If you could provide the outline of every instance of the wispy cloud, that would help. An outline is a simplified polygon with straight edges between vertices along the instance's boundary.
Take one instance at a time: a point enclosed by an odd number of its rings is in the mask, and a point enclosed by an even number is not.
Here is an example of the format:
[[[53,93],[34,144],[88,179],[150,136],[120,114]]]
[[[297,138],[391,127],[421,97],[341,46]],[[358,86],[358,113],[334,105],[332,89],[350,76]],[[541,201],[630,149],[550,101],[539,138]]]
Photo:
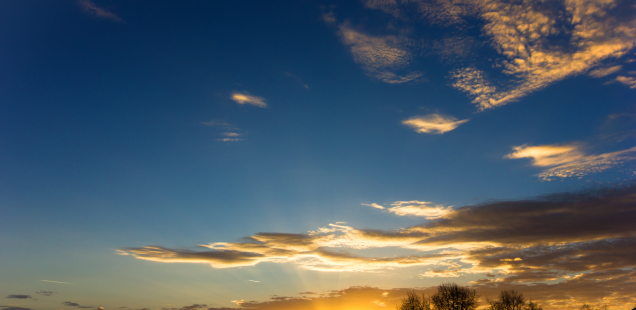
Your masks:
[[[66,282],[58,281],[46,280],[42,280],[40,281],[52,283],[68,284],[72,284],[74,283]]]
[[[72,302],[68,301],[62,303],[63,305],[68,306],[80,308],[85,309],[90,308],[94,308],[96,307],[90,306],[82,306],[77,303]]]
[[[603,67],[595,69],[589,72],[589,75],[596,78],[601,78],[615,73],[621,70],[622,69],[622,65],[618,65],[614,66],[608,67]]]
[[[399,38],[394,36],[372,36],[364,34],[351,28],[347,23],[342,23],[339,28],[339,33],[344,44],[349,47],[355,61],[362,66],[367,75],[391,84],[395,84],[408,82],[416,80],[423,75],[416,71],[400,74],[396,73],[400,70],[407,68],[412,59],[412,55],[407,49],[403,48]]]
[[[622,163],[636,159],[636,147],[619,151],[600,154],[586,154],[582,144],[573,143],[575,144],[530,146],[524,145],[513,147],[514,152],[504,156],[509,159],[530,158],[533,166],[544,168],[546,169],[537,176],[545,180],[550,180],[556,177],[562,178],[569,177],[581,177],[588,174],[600,172],[606,170]]]
[[[221,129],[227,131],[220,134],[226,138],[220,138],[216,141],[227,142],[234,142],[246,140],[238,138],[237,137],[244,135],[235,131],[240,131],[240,129],[221,119],[216,119],[218,120],[213,120],[205,122],[202,122],[203,125],[213,127],[217,127]]]
[[[372,203],[368,204],[362,203],[361,205],[367,206],[378,209],[386,209],[383,206],[375,203]]]
[[[222,139],[217,139],[217,141],[228,142],[233,142],[242,141],[245,139],[231,138],[220,138]]]
[[[636,77],[632,76],[617,76],[616,79],[616,81],[620,82],[620,83],[629,87],[629,88],[636,89]]]
[[[392,203],[393,207],[389,208],[388,211],[397,215],[402,216],[413,216],[424,217],[428,219],[433,219],[442,218],[452,214],[453,211],[452,206],[446,206],[430,202],[413,200],[414,201],[399,201]]]
[[[42,291],[38,291],[34,293],[39,294],[43,296],[50,296],[54,294],[55,293],[57,292],[50,291],[46,291],[40,290]]]
[[[82,9],[89,14],[99,18],[106,19],[116,22],[123,22],[123,20],[116,14],[96,5],[93,1],[89,0],[79,0],[78,2]]]
[[[469,119],[461,120],[451,116],[446,116],[439,114],[428,114],[430,115],[419,116],[415,116],[401,122],[406,125],[416,130],[416,132],[421,133],[442,134],[446,132],[451,131],[455,129],[460,125],[464,123],[469,121]]]
[[[254,96],[249,94],[251,93],[248,92],[232,92],[231,95],[231,99],[237,103],[240,104],[248,104],[262,108],[266,108],[268,106],[265,99],[262,97]]]

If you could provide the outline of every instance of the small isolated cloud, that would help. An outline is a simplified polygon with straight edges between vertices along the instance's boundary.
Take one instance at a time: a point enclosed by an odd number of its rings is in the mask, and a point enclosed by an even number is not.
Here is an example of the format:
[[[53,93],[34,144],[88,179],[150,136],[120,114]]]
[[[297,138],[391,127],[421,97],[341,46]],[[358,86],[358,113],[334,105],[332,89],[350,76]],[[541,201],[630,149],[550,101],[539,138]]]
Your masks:
[[[610,75],[619,71],[622,69],[622,65],[616,65],[618,66],[606,67],[598,68],[593,70],[589,72],[589,75],[593,77],[598,78],[604,77]]]
[[[581,177],[588,174],[600,172],[606,170],[622,163],[636,159],[636,147],[625,150],[594,155],[586,154],[583,149],[583,144],[575,144],[530,146],[524,145],[513,147],[514,152],[507,154],[504,158],[512,159],[527,158],[531,158],[533,166],[544,168],[546,169],[537,176],[545,180],[550,180],[555,177],[565,178],[566,177]]]
[[[416,116],[403,121],[402,120],[402,124],[406,125],[414,129],[419,133],[442,134],[446,132],[451,131],[455,129],[460,125],[464,123],[469,121],[469,119],[461,120],[457,120],[457,118],[450,116],[446,116],[439,114],[430,114],[428,115],[420,116]]]
[[[79,0],[79,4],[83,10],[89,14],[99,18],[106,19],[116,22],[123,22],[123,20],[117,15],[103,8],[98,6],[90,0]]]
[[[393,207],[389,208],[388,211],[397,215],[402,216],[415,216],[424,217],[428,219],[436,219],[445,217],[449,215],[453,212],[452,206],[437,205],[431,202],[421,201],[413,200],[415,201],[397,201],[392,203]]]
[[[367,204],[363,203],[361,205],[367,206],[378,209],[385,209],[384,207],[378,204],[374,203]]]
[[[20,299],[29,299],[32,297],[29,295],[16,294],[13,294],[9,295],[5,298]]]
[[[260,281],[254,280],[248,280],[248,281],[256,283],[260,283]]]
[[[262,108],[266,108],[268,106],[265,99],[263,97],[253,96],[248,92],[232,92],[231,97],[232,100],[239,104],[248,104]]]
[[[236,137],[241,135],[241,134],[233,132],[226,132],[221,135],[223,135],[229,137]]]
[[[39,294],[43,296],[50,296],[55,293],[57,292],[49,291],[44,291],[42,290],[34,293]]]
[[[245,139],[231,138],[224,138],[220,139],[217,139],[217,141],[226,142],[233,142],[242,141]]]
[[[361,65],[367,75],[391,84],[403,83],[417,80],[422,74],[416,71],[412,71],[401,75],[397,73],[399,70],[407,68],[412,59],[411,52],[402,47],[402,41],[398,38],[394,36],[375,37],[364,34],[353,29],[346,23],[343,23],[339,29],[339,33],[344,44],[349,47],[355,62]]]

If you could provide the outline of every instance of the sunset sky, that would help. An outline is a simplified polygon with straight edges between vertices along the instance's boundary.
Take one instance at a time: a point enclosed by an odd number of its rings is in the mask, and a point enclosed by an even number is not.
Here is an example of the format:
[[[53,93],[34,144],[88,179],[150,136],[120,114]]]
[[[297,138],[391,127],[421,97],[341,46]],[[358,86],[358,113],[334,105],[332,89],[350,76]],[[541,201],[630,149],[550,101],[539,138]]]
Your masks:
[[[0,310],[92,309],[97,310],[208,310],[393,309],[408,290],[432,293],[438,284],[452,282],[477,289],[483,306],[503,289],[515,289],[549,309],[577,309],[581,304],[631,310],[636,304],[636,7],[630,0],[507,1],[503,0],[199,1],[99,0],[0,0]]]

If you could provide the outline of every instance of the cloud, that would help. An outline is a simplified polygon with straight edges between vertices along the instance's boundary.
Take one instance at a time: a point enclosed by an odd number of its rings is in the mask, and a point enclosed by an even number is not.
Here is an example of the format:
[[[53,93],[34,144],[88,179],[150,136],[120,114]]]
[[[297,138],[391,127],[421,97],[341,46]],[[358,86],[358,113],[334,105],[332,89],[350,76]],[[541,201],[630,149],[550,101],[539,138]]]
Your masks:
[[[587,73],[598,78],[617,72],[622,65],[599,69],[609,58],[619,60],[636,46],[636,19],[631,17],[636,13],[636,7],[626,0],[589,1],[585,0],[542,1],[464,0],[417,0],[403,1],[381,0],[366,0],[365,7],[381,10],[406,24],[419,19],[410,16],[416,12],[434,26],[443,26],[445,31],[455,30],[454,38],[435,42],[433,49],[446,60],[454,62],[455,69],[450,72],[451,86],[467,93],[480,111],[505,105],[566,78]],[[467,40],[466,30],[469,20],[481,19],[481,34],[489,39],[483,42],[490,44],[496,57],[490,54],[472,58],[460,55],[478,42],[474,39]],[[631,78],[622,76],[621,80],[631,86],[635,84]],[[411,56],[413,51],[403,46],[402,53]],[[414,40],[418,38],[403,38],[401,41]]]
[[[73,283],[58,281],[46,280],[42,280],[40,281],[52,283],[67,284],[73,284]]]
[[[268,106],[265,99],[261,97],[255,96],[250,95],[249,92],[232,92],[231,95],[231,99],[237,103],[240,104],[248,104],[262,108],[266,108]]]
[[[230,124],[223,120],[213,120],[206,122],[202,122],[203,125],[210,126],[215,126],[228,127],[232,127]]]
[[[622,65],[616,65],[618,66],[607,67],[603,67],[595,69],[589,72],[589,75],[593,77],[598,78],[604,77],[610,75],[619,71],[622,69]]]
[[[218,140],[216,141],[229,142],[243,141],[245,139],[229,138],[224,138],[220,139],[216,139]]]
[[[416,116],[403,121],[402,120],[402,124],[406,125],[416,130],[416,132],[421,133],[442,134],[446,132],[454,130],[456,128],[460,125],[470,120],[469,119],[461,120],[457,120],[457,118],[450,116],[446,116],[438,114],[430,114],[428,115],[420,116]]]
[[[361,205],[367,206],[378,209],[385,209],[384,207],[380,205],[375,203],[367,204],[362,203]]]
[[[239,136],[243,135],[238,133],[232,132],[226,132],[221,134],[228,137],[233,137]]]
[[[77,303],[72,302],[68,301],[61,303],[64,305],[74,307],[85,309],[90,308],[95,308],[92,306],[82,306]]]
[[[32,310],[34,309],[20,307],[10,306],[0,306],[0,308],[4,308],[1,310]]]
[[[32,297],[29,295],[13,294],[9,295],[5,298],[23,299],[28,299]]]
[[[374,271],[406,267],[420,267],[422,276],[460,276],[470,274],[499,275],[494,281],[505,283],[542,283],[548,281],[564,281],[581,272],[601,277],[605,275],[633,273],[636,266],[636,227],[632,224],[636,215],[636,184],[622,188],[608,188],[572,193],[563,193],[521,200],[497,201],[461,207],[433,207],[434,211],[449,211],[425,215],[430,218],[427,223],[395,230],[358,229],[340,224],[333,224],[302,234],[276,233],[259,233],[246,238],[241,242],[218,242],[200,246],[195,250],[184,250],[153,246],[121,249],[121,253],[143,260],[167,263],[203,263],[215,268],[229,268],[255,265],[262,262],[295,264],[304,269],[323,271]],[[372,257],[355,255],[347,250],[380,249],[399,248],[415,252],[411,255],[384,257]],[[395,207],[411,205],[431,207],[430,202],[395,202]]]
[[[361,65],[367,75],[391,84],[396,84],[414,81],[420,78],[422,74],[416,71],[412,71],[401,75],[397,73],[399,70],[407,68],[412,59],[411,52],[402,47],[400,39],[394,36],[375,37],[364,34],[351,28],[347,23],[342,23],[339,28],[339,34],[343,43],[349,47],[355,62]]]
[[[38,291],[34,293],[39,294],[45,296],[50,296],[54,294],[55,293],[57,292],[50,291],[46,291],[40,290],[42,291]]]
[[[580,177],[592,173],[597,173],[608,169],[623,163],[636,159],[636,147],[620,151],[606,153],[595,155],[589,155],[585,153],[581,144],[573,144],[532,146],[524,145],[513,147],[514,152],[504,156],[509,159],[532,158],[532,166],[546,168],[537,176],[545,180],[550,180],[556,177],[562,178],[569,177]]]
[[[636,78],[631,76],[617,76],[615,80],[633,89],[636,89]]]
[[[116,22],[124,22],[118,15],[96,5],[90,0],[79,0],[78,2],[82,9],[89,14],[99,18],[106,19]]]
[[[437,205],[431,202],[419,201],[415,200],[413,201],[399,201],[392,203],[393,207],[389,208],[388,211],[397,215],[402,216],[415,216],[424,217],[428,219],[436,219],[445,217],[453,213],[452,206]]]

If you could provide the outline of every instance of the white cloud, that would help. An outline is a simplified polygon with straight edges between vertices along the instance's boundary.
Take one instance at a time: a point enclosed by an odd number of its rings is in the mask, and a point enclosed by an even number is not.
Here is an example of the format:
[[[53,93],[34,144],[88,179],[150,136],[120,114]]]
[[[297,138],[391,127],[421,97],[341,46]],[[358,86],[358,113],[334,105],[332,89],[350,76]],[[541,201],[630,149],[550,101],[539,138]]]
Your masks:
[[[253,96],[248,92],[232,92],[231,97],[232,100],[239,104],[248,104],[263,108],[266,108],[267,106],[266,100],[263,97]]]
[[[402,120],[402,124],[406,125],[416,130],[416,132],[421,133],[442,134],[449,131],[453,130],[465,122],[469,121],[469,119],[461,120],[457,120],[457,118],[450,116],[446,116],[438,114],[430,114],[428,115],[420,116],[416,116],[403,121]]]
[[[223,135],[229,137],[235,137],[243,135],[238,133],[232,132],[226,132],[221,135]]]
[[[622,163],[636,159],[636,147],[620,151],[605,153],[596,155],[585,153],[581,144],[573,143],[574,144],[530,146],[524,145],[513,147],[514,152],[504,156],[509,159],[530,158],[533,166],[545,168],[546,169],[537,176],[545,180],[550,180],[556,177],[562,178],[571,177],[581,177],[588,174],[600,172],[606,170]]]
[[[362,205],[367,206],[378,209],[385,209],[384,207],[380,205],[375,203],[367,204],[364,203],[360,205]]]
[[[388,211],[397,215],[402,216],[415,216],[424,217],[428,219],[435,219],[445,217],[453,213],[452,206],[447,206],[431,203],[433,202],[419,201],[415,200],[413,201],[397,201],[391,204],[395,207],[388,208]]]
[[[224,138],[220,139],[216,139],[218,140],[216,141],[229,142],[243,141],[245,139],[231,138]]]

